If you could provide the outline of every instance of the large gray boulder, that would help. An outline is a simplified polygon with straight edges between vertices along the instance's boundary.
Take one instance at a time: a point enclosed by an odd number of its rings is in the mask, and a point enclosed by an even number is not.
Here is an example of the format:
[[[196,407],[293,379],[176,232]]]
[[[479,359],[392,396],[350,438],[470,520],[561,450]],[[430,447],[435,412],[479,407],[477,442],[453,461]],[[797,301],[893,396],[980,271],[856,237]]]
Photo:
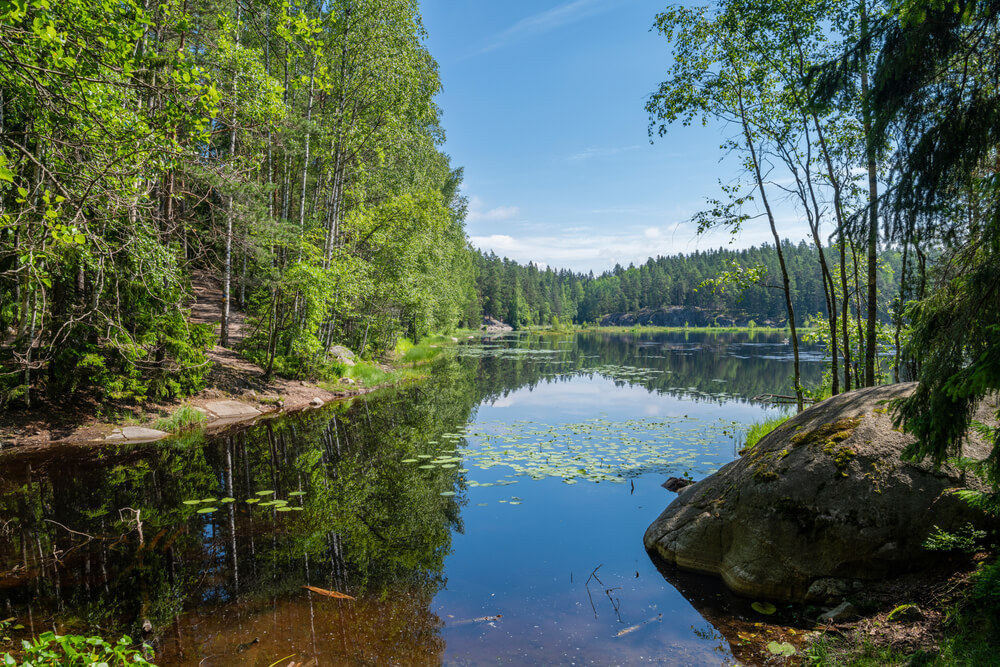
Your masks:
[[[927,567],[941,556],[921,546],[935,525],[949,531],[980,520],[982,516],[950,492],[961,487],[984,489],[981,481],[947,465],[936,471],[929,463],[916,464],[900,460],[900,453],[913,438],[893,428],[888,401],[908,395],[916,385],[910,383],[859,390],[828,399],[800,413],[760,441],[753,450],[706,479],[684,489],[647,530],[643,540],[648,550],[685,570],[719,575],[728,587],[740,595],[789,602],[829,602],[886,577]],[[989,453],[989,444],[972,436],[962,455],[983,458]],[[996,406],[981,405],[977,419],[992,423]]]

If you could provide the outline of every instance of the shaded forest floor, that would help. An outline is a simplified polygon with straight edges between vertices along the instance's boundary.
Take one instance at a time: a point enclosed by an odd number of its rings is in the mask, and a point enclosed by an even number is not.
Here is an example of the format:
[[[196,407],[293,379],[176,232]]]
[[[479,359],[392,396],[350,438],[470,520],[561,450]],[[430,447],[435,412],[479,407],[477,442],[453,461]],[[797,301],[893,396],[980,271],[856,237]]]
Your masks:
[[[970,614],[968,594],[971,588],[973,573],[990,557],[986,552],[967,559],[959,558],[958,562],[942,565],[930,571],[898,577],[874,586],[853,598],[860,611],[860,617],[822,627],[809,637],[811,643],[819,643],[813,650],[816,665],[893,665],[930,664],[948,638],[955,635],[954,616],[963,607]],[[916,609],[909,615],[900,612],[906,605],[915,605]]]
[[[232,349],[216,345],[207,351],[208,360],[212,363],[205,390],[181,400],[116,405],[113,409],[101,404],[92,396],[50,397],[39,395],[33,396],[33,408],[12,406],[0,412],[0,450],[12,447],[38,447],[53,443],[88,442],[105,439],[117,429],[126,426],[151,427],[156,420],[169,415],[182,406],[190,406],[204,410],[206,405],[221,400],[233,400],[244,403],[262,413],[281,411],[290,412],[309,407],[318,398],[322,403],[363,393],[371,389],[354,386],[335,391],[324,389],[310,382],[275,377],[265,380],[262,368],[242,358]],[[193,301],[189,304],[192,323],[214,324],[217,337],[221,327],[221,287],[217,279],[206,271],[196,271],[193,277]],[[230,344],[233,348],[243,339],[245,332],[245,314],[235,310],[231,312]],[[210,419],[207,425],[210,429],[214,422]]]

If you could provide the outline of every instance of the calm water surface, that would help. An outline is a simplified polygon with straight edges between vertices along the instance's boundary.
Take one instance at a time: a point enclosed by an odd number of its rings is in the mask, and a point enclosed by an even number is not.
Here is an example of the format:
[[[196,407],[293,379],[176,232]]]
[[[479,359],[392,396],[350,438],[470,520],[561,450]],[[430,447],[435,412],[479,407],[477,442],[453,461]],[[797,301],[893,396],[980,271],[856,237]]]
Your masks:
[[[641,540],[645,528],[675,496],[659,486],[667,476],[703,477],[734,458],[743,425],[775,412],[750,399],[761,394],[790,392],[791,350],[780,334],[588,334],[564,336],[511,335],[467,344],[436,363],[431,380],[206,440],[202,435],[149,446],[59,449],[38,454],[12,452],[0,459],[0,604],[33,634],[54,628],[140,635],[145,621],[160,665],[273,665],[294,661],[316,665],[459,665],[616,664],[715,665],[746,661],[733,634],[750,608],[706,578],[682,574],[649,559]],[[807,386],[819,383],[823,358],[820,350],[806,350],[803,368]],[[301,588],[306,585],[354,596],[355,600],[330,598]]]

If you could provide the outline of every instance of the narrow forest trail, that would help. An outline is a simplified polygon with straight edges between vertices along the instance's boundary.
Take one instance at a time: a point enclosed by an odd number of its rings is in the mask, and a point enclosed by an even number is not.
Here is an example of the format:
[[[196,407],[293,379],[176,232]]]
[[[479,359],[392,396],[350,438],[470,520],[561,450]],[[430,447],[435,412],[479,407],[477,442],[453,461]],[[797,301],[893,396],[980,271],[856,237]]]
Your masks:
[[[192,272],[192,289],[194,300],[187,305],[191,310],[189,321],[198,324],[213,324],[217,338],[221,332],[222,306],[223,302],[221,281],[209,271],[202,269],[197,269]],[[244,334],[245,314],[237,309],[231,306],[230,315],[230,348],[235,348],[242,342]]]
[[[214,398],[221,394],[251,403],[279,401],[287,407],[301,407],[317,397],[325,402],[336,396],[310,383],[285,379],[274,376],[265,380],[263,368],[238,355],[236,350],[247,332],[245,313],[231,306],[230,315],[229,348],[217,344],[205,352],[213,365],[207,379],[207,388],[190,401],[196,405],[206,398]],[[189,321],[198,324],[212,324],[217,338],[221,332],[222,289],[221,280],[209,271],[202,269],[192,271],[192,292],[195,299],[187,305],[191,311]]]

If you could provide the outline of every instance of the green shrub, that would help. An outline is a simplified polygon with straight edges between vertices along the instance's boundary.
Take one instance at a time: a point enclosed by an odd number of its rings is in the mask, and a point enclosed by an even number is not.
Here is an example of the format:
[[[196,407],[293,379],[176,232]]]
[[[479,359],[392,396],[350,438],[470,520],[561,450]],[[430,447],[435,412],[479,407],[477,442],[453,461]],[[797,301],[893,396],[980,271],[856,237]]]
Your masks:
[[[948,532],[935,525],[932,532],[922,545],[927,549],[932,551],[974,553],[979,549],[979,541],[986,537],[986,531],[976,530],[970,523],[952,533]]]

